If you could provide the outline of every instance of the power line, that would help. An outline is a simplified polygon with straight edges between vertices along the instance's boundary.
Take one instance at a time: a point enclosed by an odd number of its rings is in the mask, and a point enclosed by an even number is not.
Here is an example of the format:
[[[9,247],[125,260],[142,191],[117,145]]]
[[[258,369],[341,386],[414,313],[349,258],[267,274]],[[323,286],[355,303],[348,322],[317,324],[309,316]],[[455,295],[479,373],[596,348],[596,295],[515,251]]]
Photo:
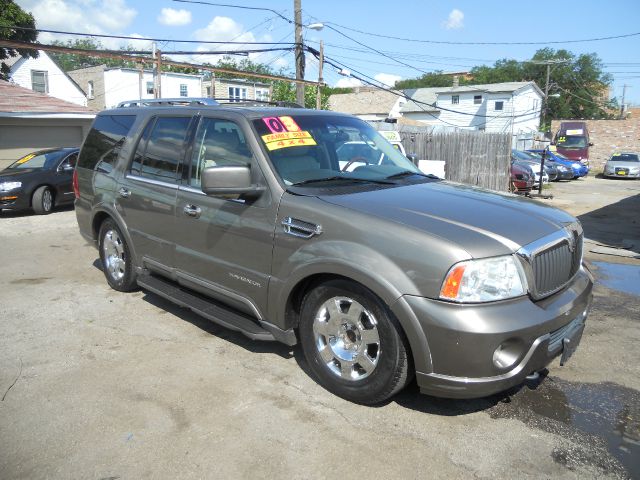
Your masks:
[[[396,40],[418,43],[438,44],[457,45],[542,45],[557,44],[576,43],[591,42],[627,38],[640,35],[640,32],[619,35],[585,39],[554,41],[524,42],[516,42],[512,41],[504,42],[467,42],[445,41],[429,40],[405,38],[368,32],[349,27],[332,22],[324,22],[325,26],[334,25],[347,30],[370,36]]]
[[[227,41],[211,41],[189,40],[183,40],[156,38],[144,38],[131,36],[99,34],[64,31],[14,26],[4,26],[0,25],[0,29],[12,29],[24,31],[31,31],[41,33],[49,33],[65,35],[90,37],[103,38],[112,38],[139,41],[171,42],[180,43],[203,44],[226,44],[249,45],[278,45],[281,43],[273,42],[249,42]],[[295,45],[292,43],[285,43],[288,45]]]
[[[277,11],[273,9],[261,7],[255,7],[236,5],[231,4],[215,3],[203,1],[195,0],[173,0],[174,2],[195,4],[199,4],[213,6],[217,6],[231,8],[235,8],[249,10],[267,11],[271,12],[275,14],[292,25],[294,21],[286,17]]]

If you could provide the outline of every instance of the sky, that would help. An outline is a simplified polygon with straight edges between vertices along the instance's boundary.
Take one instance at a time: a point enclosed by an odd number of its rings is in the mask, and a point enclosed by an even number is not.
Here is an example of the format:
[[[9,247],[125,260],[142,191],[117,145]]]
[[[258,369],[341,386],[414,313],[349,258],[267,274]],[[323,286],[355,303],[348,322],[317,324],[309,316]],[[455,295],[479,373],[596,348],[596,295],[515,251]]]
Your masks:
[[[604,63],[604,71],[612,75],[611,95],[620,101],[626,84],[626,103],[640,106],[640,0],[587,0],[568,2],[541,0],[534,2],[520,2],[489,0],[396,0],[302,0],[302,24],[324,23],[325,27],[319,31],[304,27],[304,42],[317,49],[322,39],[326,57],[352,74],[364,75],[389,85],[399,79],[413,78],[432,71],[467,71],[476,65],[492,65],[496,60],[507,58],[526,61],[540,48],[566,49],[575,54],[596,53]],[[293,20],[293,0],[244,1],[220,0],[220,4],[252,7],[256,10],[180,2],[173,0],[16,0],[22,8],[33,13],[38,28],[42,29],[175,40],[294,43],[294,25],[283,18]],[[157,45],[164,52],[183,50],[245,49],[286,47],[291,45],[217,45],[197,43],[191,44],[163,41]],[[252,60],[293,74],[294,56],[290,50],[249,54]],[[332,86],[352,86],[359,81],[338,73],[336,68],[325,65],[324,80]],[[105,48],[116,48],[128,44],[141,49],[149,48],[149,42],[112,39],[100,39]],[[215,63],[218,56],[203,55],[173,56],[178,61]],[[318,80],[318,61],[307,54],[306,79]],[[41,33],[38,40],[47,44],[54,39],[82,38]],[[635,34],[624,38],[595,41],[574,41]],[[385,38],[380,36],[404,38],[408,40]]]

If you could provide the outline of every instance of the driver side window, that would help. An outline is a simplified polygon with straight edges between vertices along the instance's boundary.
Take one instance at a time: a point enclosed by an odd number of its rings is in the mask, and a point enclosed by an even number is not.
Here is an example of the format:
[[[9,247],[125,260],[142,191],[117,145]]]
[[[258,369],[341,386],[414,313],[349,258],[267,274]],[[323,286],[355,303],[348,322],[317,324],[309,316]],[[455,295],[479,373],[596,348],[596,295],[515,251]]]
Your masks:
[[[246,138],[239,126],[235,123],[227,120],[208,118],[203,118],[200,122],[196,136],[192,155],[189,185],[198,189],[201,184],[202,171],[206,168],[218,166],[243,166],[252,164],[252,154],[246,142]]]

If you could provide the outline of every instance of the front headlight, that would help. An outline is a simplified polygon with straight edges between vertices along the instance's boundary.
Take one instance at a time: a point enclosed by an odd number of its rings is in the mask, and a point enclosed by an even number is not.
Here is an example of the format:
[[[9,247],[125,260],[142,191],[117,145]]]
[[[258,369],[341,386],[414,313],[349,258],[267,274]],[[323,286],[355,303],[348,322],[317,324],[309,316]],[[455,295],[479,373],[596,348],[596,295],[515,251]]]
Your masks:
[[[453,266],[446,275],[440,293],[440,299],[463,303],[471,303],[497,301],[524,295],[527,290],[525,276],[520,264],[513,255],[492,258],[462,261]]]
[[[14,189],[22,187],[22,183],[18,181],[13,181],[15,182],[8,182],[0,183],[0,191],[3,192],[7,192]]]
[[[572,166],[572,168],[576,169],[580,169],[582,165],[579,163],[573,163]]]

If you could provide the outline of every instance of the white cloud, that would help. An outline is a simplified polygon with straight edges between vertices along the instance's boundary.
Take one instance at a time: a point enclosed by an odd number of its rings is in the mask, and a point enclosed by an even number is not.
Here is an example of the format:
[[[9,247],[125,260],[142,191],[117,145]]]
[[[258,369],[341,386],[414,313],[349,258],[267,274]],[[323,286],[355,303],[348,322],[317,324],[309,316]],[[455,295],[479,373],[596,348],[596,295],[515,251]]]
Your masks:
[[[159,23],[169,26],[184,26],[190,24],[192,20],[191,12],[187,10],[183,9],[178,10],[171,8],[162,8],[160,14],[157,19]]]
[[[464,27],[464,14],[461,10],[457,9],[453,9],[450,13],[446,21],[445,20],[442,24],[444,28],[449,30],[452,29],[460,29]]]
[[[193,36],[198,40],[202,41],[247,42],[255,42],[256,39],[253,33],[244,31],[243,25],[228,17],[216,16],[205,28],[196,30]],[[222,48],[226,50],[235,49],[246,49],[247,45],[224,45],[217,48]],[[209,49],[214,50],[217,45],[211,45]]]
[[[362,86],[362,82],[360,80],[353,78],[348,77],[346,78],[342,78],[336,82],[335,87],[340,88],[348,88]]]
[[[384,73],[380,73],[374,76],[375,80],[389,87],[393,87],[397,81],[401,80],[402,77],[397,75]]]
[[[97,34],[118,34],[123,32],[132,22],[138,13],[135,9],[128,6],[126,0],[19,0],[18,3],[24,10],[29,11],[34,15],[38,28],[54,30],[83,32]],[[77,39],[82,37],[42,33],[37,37],[40,42],[47,43],[53,40]],[[101,43],[108,48],[117,48],[128,44],[127,40],[109,39],[102,39]]]

